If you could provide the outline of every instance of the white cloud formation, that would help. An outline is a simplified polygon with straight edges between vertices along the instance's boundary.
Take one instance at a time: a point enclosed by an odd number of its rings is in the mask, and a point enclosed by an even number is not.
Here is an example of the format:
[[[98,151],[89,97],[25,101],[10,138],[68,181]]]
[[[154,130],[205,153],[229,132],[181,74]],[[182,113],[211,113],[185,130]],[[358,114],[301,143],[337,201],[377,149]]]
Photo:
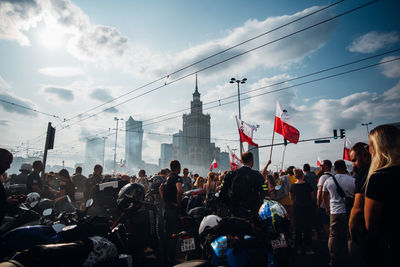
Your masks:
[[[39,21],[43,21],[49,26],[57,24],[60,30],[70,39],[66,41],[68,52],[79,60],[98,63],[104,66],[113,66],[146,77],[157,77],[176,70],[208,56],[237,44],[271,29],[315,11],[321,7],[315,6],[293,14],[271,17],[261,21],[257,20],[248,20],[245,24],[230,31],[223,37],[200,44],[179,52],[166,54],[157,54],[138,44],[133,44],[117,29],[109,26],[93,24],[85,13],[69,0],[31,0],[14,2],[10,1],[0,2],[0,15],[6,18],[0,21],[0,38],[17,41],[20,45],[29,45],[30,41],[25,33],[35,26]],[[243,73],[260,66],[272,67],[285,66],[298,62],[324,45],[330,37],[336,26],[336,22],[329,22],[301,33],[262,48],[213,68],[207,72],[207,76],[216,76],[222,71],[229,71],[233,68],[238,72]],[[323,11],[296,23],[229,51],[199,64],[187,71],[192,72],[226,59],[250,49],[306,27],[327,18],[332,15],[330,11]],[[186,73],[182,72],[173,79]]]
[[[389,46],[394,44],[398,42],[400,38],[399,34],[395,31],[389,32],[383,32],[371,31],[355,39],[347,48],[350,52],[367,53],[373,53],[381,49]]]
[[[29,109],[35,109],[35,105],[29,100],[19,97],[13,94],[6,91],[0,91],[0,99],[1,99],[7,102],[4,102],[0,101],[0,106],[3,110],[7,112],[20,114],[22,115],[35,116],[38,114],[33,111]],[[17,104],[15,105],[11,104],[8,103],[12,103]],[[22,107],[27,107],[28,109],[27,109]]]
[[[48,95],[54,96],[59,100],[67,102],[70,102],[74,100],[74,92],[70,89],[58,87],[48,86],[42,89],[42,92]]]
[[[382,74],[389,78],[399,78],[400,76],[400,60],[395,60],[397,61],[393,61],[382,65],[381,64]],[[389,61],[397,58],[399,57],[393,56],[389,56],[384,58],[380,61],[382,62]]]
[[[3,88],[8,89],[12,87],[1,77],[1,76],[0,74],[0,88]]]
[[[384,117],[397,120],[399,119],[400,109],[400,81],[395,86],[387,90],[381,95],[370,92],[362,92],[356,93],[337,99],[321,99],[311,106],[302,106],[298,108],[299,112],[303,112],[303,116],[309,117],[309,121],[313,123],[317,126],[320,133],[331,133],[332,129],[338,129],[342,128],[351,130],[357,127],[364,121],[370,121],[375,118]]]
[[[78,76],[83,74],[84,73],[81,69],[74,67],[45,67],[47,68],[42,68],[38,70],[41,74],[54,77],[65,77]]]

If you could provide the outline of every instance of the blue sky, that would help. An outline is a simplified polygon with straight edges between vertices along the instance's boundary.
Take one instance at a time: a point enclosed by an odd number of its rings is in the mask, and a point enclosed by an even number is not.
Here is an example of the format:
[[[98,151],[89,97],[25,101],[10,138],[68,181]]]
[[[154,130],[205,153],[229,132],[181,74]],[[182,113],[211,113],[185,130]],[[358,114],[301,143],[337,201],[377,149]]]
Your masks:
[[[201,69],[226,58],[248,50],[352,9],[369,1],[344,1],[333,7],[231,50],[221,56],[211,59],[164,80],[77,117],[81,113],[185,66],[331,4],[336,1],[94,1],[89,0],[71,1],[41,0],[10,1],[0,0],[0,15],[5,19],[0,22],[0,100],[5,100],[60,117],[56,118],[0,102],[0,117],[1,145],[14,150],[16,155],[25,155],[18,149],[29,141],[32,152],[42,150],[47,122],[52,121],[57,127],[55,150],[49,153],[49,164],[59,164],[64,160],[70,165],[83,161],[85,137],[96,135],[108,137],[106,145],[106,159],[113,159],[115,116],[127,119],[130,115],[139,120],[145,120],[189,107],[194,87],[195,75],[169,84],[183,75],[198,71],[199,89],[204,103],[236,94],[236,88],[227,82],[233,77],[249,79],[241,88],[244,98],[249,95],[247,91],[298,77],[324,69],[383,53],[400,47],[400,22],[397,15],[400,5],[396,0],[379,1],[336,19],[203,71]],[[375,125],[400,121],[400,62],[394,62],[242,101],[242,119],[248,123],[261,125],[254,137],[260,145],[270,144],[276,99],[286,108],[303,139],[332,135],[332,129],[345,128],[347,136],[354,142],[367,140],[366,129],[359,124],[371,121]],[[237,102],[204,111],[211,114],[211,136],[223,152],[228,144],[232,148],[238,147],[235,117],[237,113]],[[341,158],[343,139],[327,144],[305,143],[287,146],[285,164],[300,166],[306,162],[316,165],[317,156],[334,160]],[[143,159],[149,162],[158,163],[161,143],[171,142],[171,135],[183,127],[181,117],[145,126]],[[393,59],[400,56],[399,51],[340,69],[262,90],[257,93],[289,86],[341,72]],[[278,166],[282,158],[282,147],[275,147],[272,162]],[[120,133],[117,160],[124,157],[124,133]],[[269,159],[269,149],[260,149],[261,166]],[[128,99],[158,86],[163,86],[155,91],[130,101]],[[99,112],[123,101],[128,101],[106,112]],[[91,118],[78,121],[93,113],[99,113]],[[276,136],[276,142],[282,142],[282,137]]]

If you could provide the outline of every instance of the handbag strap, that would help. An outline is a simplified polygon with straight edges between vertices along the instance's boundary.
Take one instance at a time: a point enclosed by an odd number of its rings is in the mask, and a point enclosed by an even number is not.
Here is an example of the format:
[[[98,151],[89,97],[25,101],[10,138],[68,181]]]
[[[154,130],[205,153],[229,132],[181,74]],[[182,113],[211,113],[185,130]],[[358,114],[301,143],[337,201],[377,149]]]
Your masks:
[[[337,193],[338,193],[340,197],[345,198],[346,196],[345,192],[343,190],[340,186],[335,177],[335,176],[329,173],[327,174],[332,177],[334,182],[335,182],[335,184],[337,188]]]

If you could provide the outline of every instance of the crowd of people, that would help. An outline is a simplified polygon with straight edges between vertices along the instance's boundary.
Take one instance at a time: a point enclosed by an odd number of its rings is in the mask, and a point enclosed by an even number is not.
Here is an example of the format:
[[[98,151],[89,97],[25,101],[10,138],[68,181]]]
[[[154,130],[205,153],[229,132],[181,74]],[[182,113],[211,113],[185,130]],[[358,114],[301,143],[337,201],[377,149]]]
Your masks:
[[[295,242],[296,253],[311,256],[315,253],[312,248],[313,232],[319,240],[326,240],[330,257],[329,266],[396,266],[396,254],[399,248],[399,229],[396,218],[397,202],[396,191],[399,187],[400,175],[400,129],[390,125],[380,125],[370,132],[369,144],[358,142],[349,150],[353,167],[350,173],[344,161],[340,159],[333,162],[324,159],[318,171],[312,172],[309,164],[304,164],[300,169],[292,166],[278,173],[268,171],[270,160],[261,172],[252,169],[253,157],[251,152],[246,152],[241,155],[243,166],[237,170],[221,173],[211,172],[205,177],[190,173],[187,168],[183,168],[181,177],[181,163],[176,160],[171,161],[169,169],[163,169],[154,176],[148,177],[145,170],[140,170],[137,176],[122,175],[115,177],[103,174],[103,169],[101,165],[94,166],[93,173],[87,178],[83,176],[81,167],[77,167],[72,177],[65,168],[56,173],[47,173],[40,175],[44,168],[42,161],[36,161],[31,165],[26,163],[21,166],[20,174],[7,177],[5,173],[12,162],[13,156],[7,149],[0,149],[0,169],[1,179],[0,188],[1,222],[9,206],[19,203],[24,199],[22,195],[7,196],[3,183],[26,184],[26,193],[37,192],[44,197],[53,199],[67,194],[76,205],[91,197],[95,184],[117,179],[125,183],[139,183],[148,191],[154,192],[155,201],[160,209],[158,216],[160,220],[165,220],[165,232],[167,237],[179,232],[178,222],[183,193],[193,189],[204,190],[207,197],[219,192],[221,199],[226,201],[235,216],[247,218],[257,216],[259,207],[265,197],[280,202],[285,208],[290,220]],[[166,237],[167,258],[172,264],[174,260],[175,240]]]

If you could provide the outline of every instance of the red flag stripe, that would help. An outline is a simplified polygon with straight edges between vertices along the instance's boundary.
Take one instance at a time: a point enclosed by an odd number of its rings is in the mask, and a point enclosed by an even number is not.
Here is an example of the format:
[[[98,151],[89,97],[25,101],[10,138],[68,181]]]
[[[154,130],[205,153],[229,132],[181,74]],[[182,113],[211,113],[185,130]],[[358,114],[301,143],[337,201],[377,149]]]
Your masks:
[[[292,143],[296,144],[298,142],[300,134],[298,130],[294,127],[288,124],[283,121],[279,117],[275,116],[275,120],[274,131],[281,135],[286,139]]]

